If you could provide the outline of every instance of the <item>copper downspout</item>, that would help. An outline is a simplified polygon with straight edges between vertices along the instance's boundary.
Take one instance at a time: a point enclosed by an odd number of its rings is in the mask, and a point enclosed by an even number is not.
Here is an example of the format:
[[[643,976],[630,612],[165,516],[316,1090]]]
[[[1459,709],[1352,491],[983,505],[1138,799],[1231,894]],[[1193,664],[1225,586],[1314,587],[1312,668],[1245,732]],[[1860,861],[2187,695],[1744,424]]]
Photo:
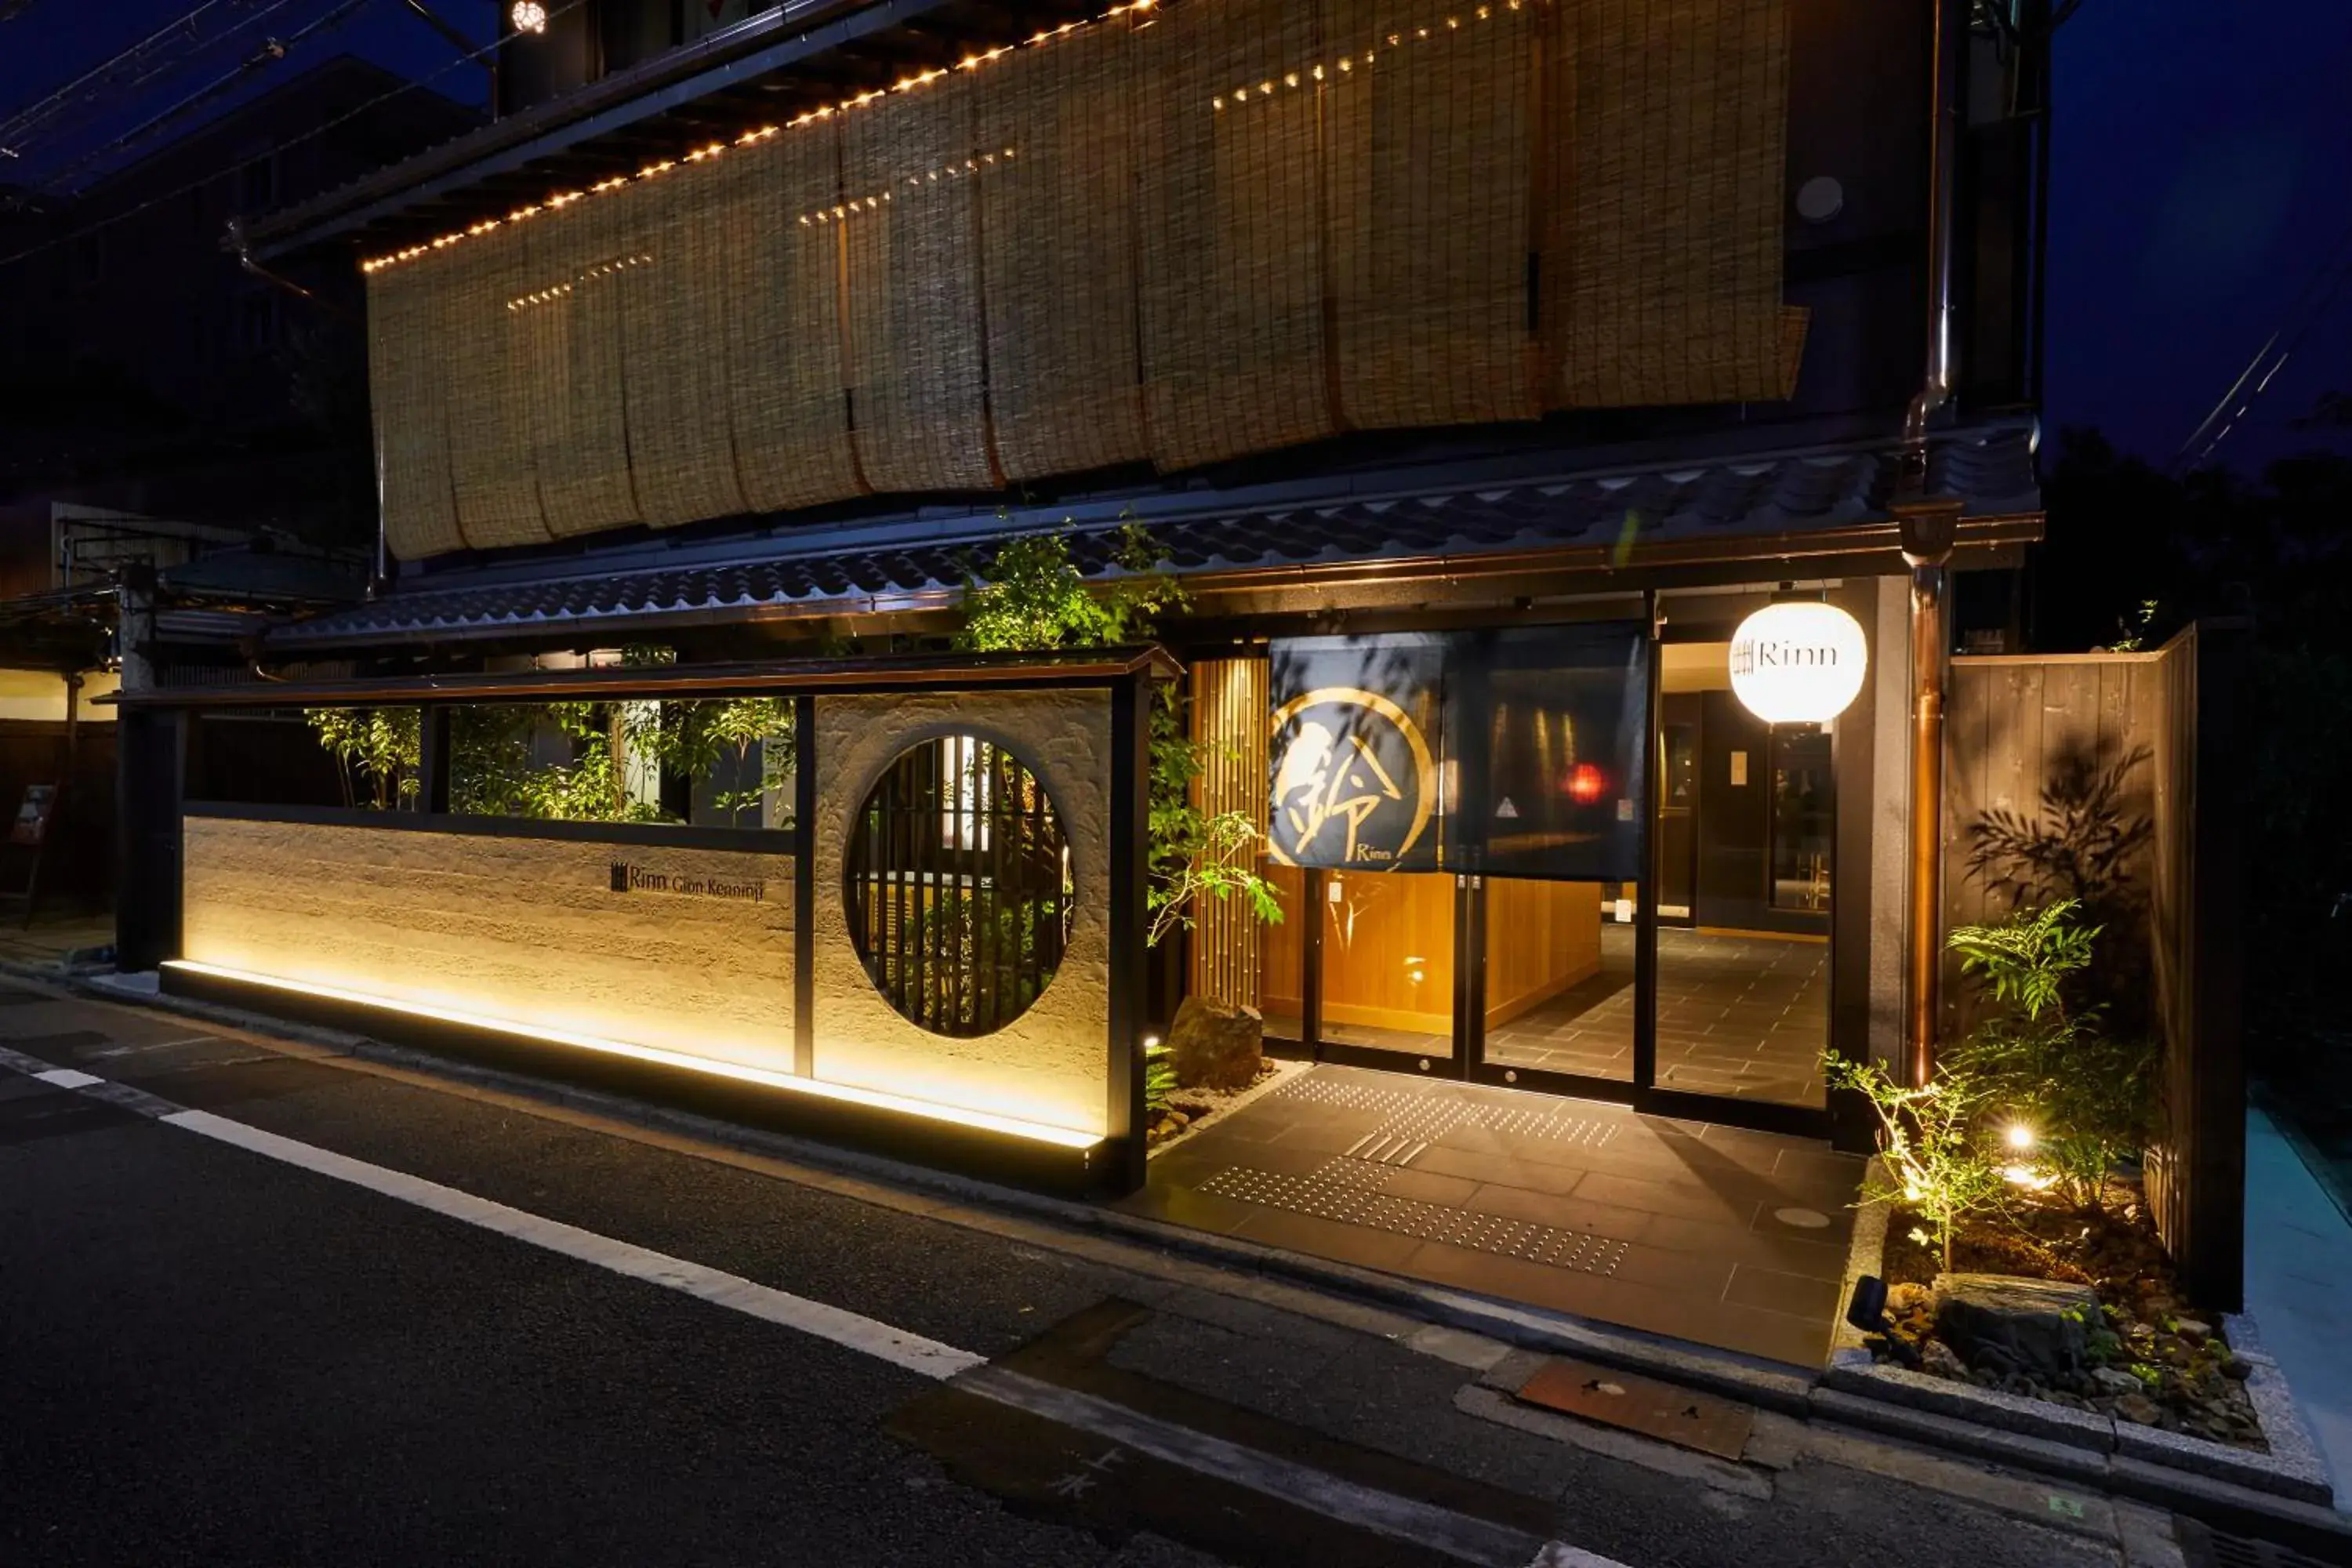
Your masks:
[[[1895,512],[1910,573],[1909,647],[1912,676],[1909,825],[1906,881],[1904,1068],[1912,1084],[1924,1084],[1934,1070],[1940,996],[1945,695],[1950,633],[1948,565],[1961,510],[1959,500],[1928,495],[1928,427],[1951,397],[1954,300],[1952,258],[1959,52],[1965,45],[1965,11],[1960,0],[1931,0],[1932,59],[1928,234],[1928,328],[1924,384],[1906,413]]]

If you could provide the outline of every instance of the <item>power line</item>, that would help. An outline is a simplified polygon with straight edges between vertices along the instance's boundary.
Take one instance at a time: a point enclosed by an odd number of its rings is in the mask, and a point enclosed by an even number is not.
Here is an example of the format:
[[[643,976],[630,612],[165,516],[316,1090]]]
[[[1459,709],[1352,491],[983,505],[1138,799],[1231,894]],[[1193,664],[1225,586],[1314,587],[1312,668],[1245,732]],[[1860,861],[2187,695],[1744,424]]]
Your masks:
[[[2352,274],[2352,226],[2347,227],[2277,327],[2265,338],[2243,370],[2175,455],[2169,470],[2176,474],[2203,464],[2245,417],[2314,327],[2322,321]]]
[[[247,0],[203,0],[196,7],[51,92],[48,96],[16,114],[0,126],[0,151],[12,157],[21,156],[16,144],[25,133],[52,116],[84,89],[100,84],[119,68],[136,68],[151,52],[156,52],[183,32],[193,37],[197,21],[225,5],[243,5]]]
[[[51,192],[58,189],[80,171],[138,143],[158,130],[229,91],[254,74],[285,58],[295,47],[317,33],[336,26],[373,0],[343,0],[342,4],[285,37],[265,39],[263,47],[207,84],[188,94],[106,143],[83,153],[42,178],[40,184]],[[292,0],[280,0],[244,25],[249,25]]]
[[[235,173],[257,156],[272,156],[322,135],[401,94],[420,89],[461,66],[470,65],[502,47],[509,40],[500,37],[452,59],[423,77],[407,81],[363,101],[317,126],[275,143],[267,153],[239,159],[236,163],[194,179],[154,195],[120,212],[1,258],[1,269],[105,230]],[[588,0],[563,0],[548,10],[550,21],[581,7]]]

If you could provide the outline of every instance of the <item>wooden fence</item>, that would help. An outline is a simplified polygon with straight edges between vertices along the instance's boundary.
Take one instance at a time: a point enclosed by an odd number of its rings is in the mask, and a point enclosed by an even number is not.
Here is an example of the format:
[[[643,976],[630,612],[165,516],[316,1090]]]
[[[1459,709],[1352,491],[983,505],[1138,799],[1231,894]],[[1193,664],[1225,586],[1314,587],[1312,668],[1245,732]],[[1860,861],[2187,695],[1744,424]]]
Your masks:
[[[1948,735],[1945,926],[1996,920],[2020,905],[2078,896],[2103,928],[2097,973],[2115,1028],[2152,1030],[2163,1044],[2158,1131],[2147,1157],[2149,1205],[2193,1300],[2204,1307],[2235,1308],[2242,1284],[2244,1110],[2239,926],[2243,903],[2242,628],[2235,623],[2200,623],[2155,652],[1976,658],[1954,660]],[[1976,1001],[1953,963],[1947,968],[1941,1034],[1955,1040],[1970,1026]]]

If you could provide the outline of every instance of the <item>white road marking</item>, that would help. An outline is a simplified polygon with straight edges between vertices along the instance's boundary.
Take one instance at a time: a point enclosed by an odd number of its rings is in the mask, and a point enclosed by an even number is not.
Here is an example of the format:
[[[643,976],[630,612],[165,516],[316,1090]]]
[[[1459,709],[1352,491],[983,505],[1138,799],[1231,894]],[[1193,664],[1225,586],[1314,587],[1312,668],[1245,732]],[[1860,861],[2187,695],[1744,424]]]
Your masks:
[[[88,1059],[107,1059],[219,1039],[218,1036],[201,1035],[134,1046],[121,1046],[102,1050],[95,1050],[86,1053]]]
[[[197,1110],[173,1110],[157,1116],[165,1124],[466,1223],[537,1247],[824,1340],[1012,1407],[1020,1408],[1202,1473],[1214,1475],[1322,1516],[1492,1568],[1619,1568],[1624,1564],[1505,1526],[1360,1484],[989,1363],[988,1358],[839,1308],[758,1284],[748,1279]],[[65,1089],[115,1088],[100,1078],[71,1068],[48,1068],[30,1075]],[[22,1068],[33,1058],[0,1052],[0,1065]]]
[[[409,1174],[360,1161],[199,1110],[182,1110],[160,1118],[169,1125],[372,1191],[509,1237],[809,1334],[942,1381],[985,1363],[986,1358],[821,1302],[780,1291],[731,1274],[531,1214]]]

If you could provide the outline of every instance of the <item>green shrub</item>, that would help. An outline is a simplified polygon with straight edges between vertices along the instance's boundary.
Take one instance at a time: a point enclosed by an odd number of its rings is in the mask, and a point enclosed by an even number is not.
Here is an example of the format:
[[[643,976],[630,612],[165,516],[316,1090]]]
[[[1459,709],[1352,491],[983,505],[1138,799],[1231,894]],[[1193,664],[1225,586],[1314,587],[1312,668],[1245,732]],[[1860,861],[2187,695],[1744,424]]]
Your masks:
[[[2119,1161],[2136,1156],[2146,1144],[2152,1122],[2158,1055],[2153,1039],[2110,1029],[2105,1007],[2082,1003],[2074,994],[2091,971],[2100,928],[2084,924],[2077,901],[2061,899],[2038,910],[2022,910],[1999,924],[1957,928],[1948,941],[1984,992],[1985,1016],[1944,1058],[1982,1086],[1990,1110],[2004,1123],[2029,1131],[2033,1161],[2079,1207],[2100,1208],[2106,1173]]]
[[[1981,1086],[1964,1069],[1946,1069],[1921,1089],[1901,1086],[1876,1062],[1857,1063],[1833,1054],[1824,1054],[1824,1071],[1829,1086],[1860,1092],[1879,1120],[1878,1151],[1894,1182],[1866,1195],[1906,1205],[1924,1222],[1911,1238],[1936,1250],[1946,1272],[1953,1268],[1953,1243],[1958,1226],[1967,1216],[2000,1207],[2007,1193],[2000,1167],[1986,1150],[1980,1124],[1985,1098]]]

